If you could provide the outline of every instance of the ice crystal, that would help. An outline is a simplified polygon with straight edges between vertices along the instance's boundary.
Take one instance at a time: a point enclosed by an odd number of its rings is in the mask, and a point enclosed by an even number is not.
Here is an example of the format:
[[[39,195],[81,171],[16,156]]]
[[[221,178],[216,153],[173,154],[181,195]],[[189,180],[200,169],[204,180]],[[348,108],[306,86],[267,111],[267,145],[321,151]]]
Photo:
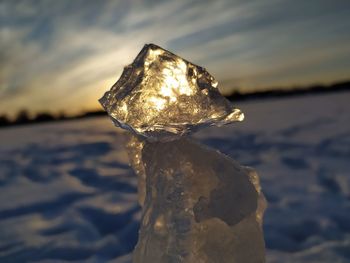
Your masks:
[[[191,63],[168,51],[152,43],[144,46],[131,65],[126,66],[120,78],[100,100],[102,105],[116,125],[153,140],[177,137],[204,126],[217,125],[217,126],[243,120],[244,116],[240,110],[233,107],[229,101],[220,94],[217,87],[217,81],[203,68]]]

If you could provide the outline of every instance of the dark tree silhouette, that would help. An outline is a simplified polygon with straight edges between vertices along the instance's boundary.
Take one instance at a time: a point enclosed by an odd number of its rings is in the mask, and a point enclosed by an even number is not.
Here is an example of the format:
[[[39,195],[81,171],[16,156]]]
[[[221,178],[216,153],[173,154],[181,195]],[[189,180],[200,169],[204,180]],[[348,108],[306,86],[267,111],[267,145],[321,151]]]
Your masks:
[[[55,120],[54,115],[53,117],[50,113],[46,113],[45,112],[41,113],[38,113],[34,119],[33,118],[33,122],[44,122],[51,121]]]
[[[27,111],[28,110],[21,110],[18,114],[14,122],[16,124],[25,124],[30,122],[31,120]]]
[[[6,115],[1,115],[0,118],[0,127],[7,126],[10,124],[10,121]]]
[[[59,112],[56,119],[59,120],[63,120],[67,119],[67,118],[66,114],[62,111],[60,112]]]

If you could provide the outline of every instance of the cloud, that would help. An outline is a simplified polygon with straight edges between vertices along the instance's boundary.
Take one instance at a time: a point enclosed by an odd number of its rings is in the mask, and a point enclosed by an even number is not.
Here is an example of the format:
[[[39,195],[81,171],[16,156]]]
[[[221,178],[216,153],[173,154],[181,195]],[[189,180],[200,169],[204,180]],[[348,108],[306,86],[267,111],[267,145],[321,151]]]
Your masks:
[[[189,60],[206,67],[222,84],[221,89],[228,91],[234,86],[253,88],[262,88],[277,84],[306,83],[317,81],[331,81],[344,76],[350,69],[346,59],[350,60],[349,49],[350,37],[346,32],[350,25],[345,10],[350,4],[346,1],[338,1],[332,2],[311,0],[304,3],[284,0],[254,1],[233,0],[203,1],[90,1],[86,0],[66,1],[9,1],[1,1],[0,54],[0,112],[13,113],[22,108],[27,108],[33,111],[48,110],[56,111],[60,110],[73,111],[98,107],[97,100],[108,87],[116,81],[124,66],[130,63],[145,43],[153,42],[170,49]]]

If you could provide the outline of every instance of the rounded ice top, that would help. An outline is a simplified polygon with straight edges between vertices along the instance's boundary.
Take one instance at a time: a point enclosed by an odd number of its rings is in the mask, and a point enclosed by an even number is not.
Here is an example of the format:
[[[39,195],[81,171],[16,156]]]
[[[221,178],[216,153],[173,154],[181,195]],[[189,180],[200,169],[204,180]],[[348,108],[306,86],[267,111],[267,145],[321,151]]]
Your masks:
[[[233,107],[229,101],[221,95],[217,87],[218,83],[205,69],[190,62],[154,44],[146,44],[131,64],[125,67],[119,80],[104,95],[99,101],[112,119],[115,125],[151,140],[170,140],[203,127],[214,125],[219,126],[244,119],[243,113],[238,109]]]

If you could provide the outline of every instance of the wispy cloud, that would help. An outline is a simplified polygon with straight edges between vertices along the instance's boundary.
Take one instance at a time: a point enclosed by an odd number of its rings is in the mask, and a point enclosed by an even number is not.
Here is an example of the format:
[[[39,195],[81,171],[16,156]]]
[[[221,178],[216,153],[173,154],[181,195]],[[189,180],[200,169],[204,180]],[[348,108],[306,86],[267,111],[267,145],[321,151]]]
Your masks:
[[[350,70],[350,36],[347,32],[350,27],[350,20],[346,11],[350,6],[349,1],[340,1],[312,0],[303,2],[290,0],[248,1],[239,0],[197,1],[80,1],[15,1],[9,0],[0,2],[1,19],[0,36],[0,112],[13,113],[22,108],[27,108],[34,111],[45,110],[62,110],[75,111],[97,107],[97,98],[116,81],[124,65],[129,64],[145,43],[154,42],[183,56],[189,60],[204,66],[222,83],[221,88],[226,91],[235,86],[243,88],[262,88],[270,86],[309,83],[319,81],[331,81],[346,77]]]

